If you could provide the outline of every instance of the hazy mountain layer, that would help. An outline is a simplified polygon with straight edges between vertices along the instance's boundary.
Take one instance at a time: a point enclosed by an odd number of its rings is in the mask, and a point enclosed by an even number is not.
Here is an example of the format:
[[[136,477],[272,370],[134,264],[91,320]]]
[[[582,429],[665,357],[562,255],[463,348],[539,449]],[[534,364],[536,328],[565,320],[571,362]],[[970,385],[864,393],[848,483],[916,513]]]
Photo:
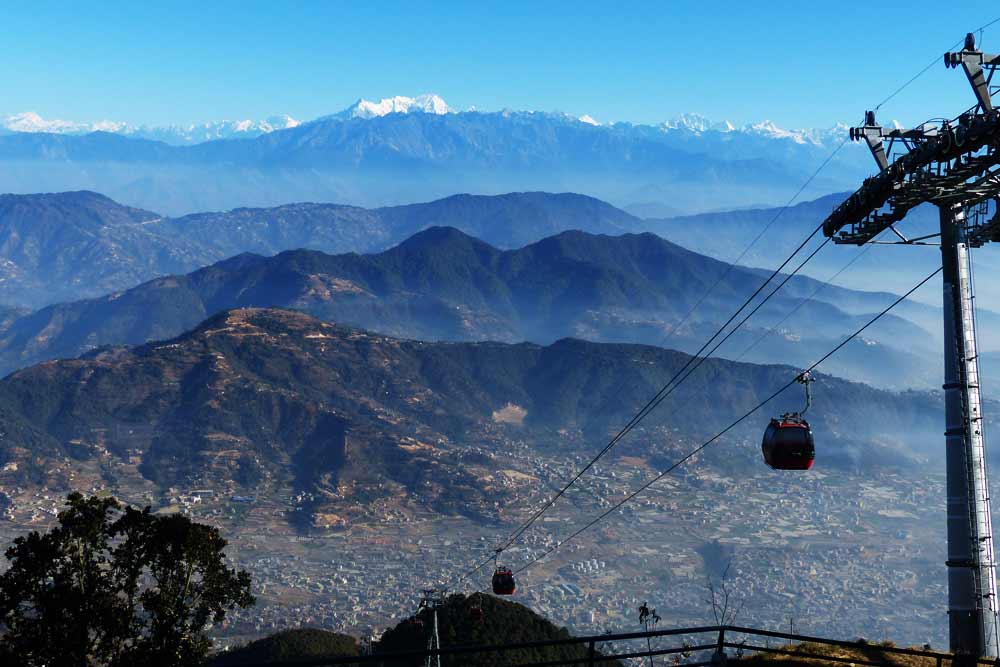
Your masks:
[[[184,239],[171,239],[152,233],[147,226],[159,217],[154,213],[124,206],[90,191],[26,196],[0,195],[0,303],[34,306],[90,295],[100,294],[136,284],[153,276],[190,270],[213,260],[211,254]]]
[[[155,232],[167,237],[192,241],[222,258],[245,252],[272,254],[291,249],[306,248],[331,252],[368,252],[385,249],[430,226],[451,226],[501,248],[518,247],[570,229],[594,233],[619,234],[643,229],[640,220],[606,203],[591,197],[569,193],[524,192],[493,196],[455,195],[431,202],[373,209],[327,204],[300,203],[268,209],[242,208],[220,213],[204,213],[157,221],[152,227]]]
[[[523,250],[516,261],[500,262],[497,248],[521,247],[567,229],[614,235],[652,227],[702,247],[710,229],[748,241],[766,221],[766,211],[737,212],[701,220],[643,221],[596,199],[573,194],[517,193],[494,197],[460,195],[429,203],[373,209],[323,204],[298,204],[269,209],[245,209],[172,218],[122,206],[100,195],[87,192],[3,197],[0,205],[0,303],[37,306],[112,293],[94,303],[60,306],[31,316],[0,336],[0,369],[8,370],[56,356],[72,356],[100,344],[135,343],[182,332],[217,310],[239,305],[299,307],[323,317],[394,334],[436,339],[554,340],[566,334],[600,340],[663,344],[694,352],[768,272],[738,269],[656,240],[611,243],[615,250],[585,237],[568,237]],[[889,293],[852,291],[797,277],[718,353],[757,362],[809,363],[895,298]],[[907,303],[846,350],[829,369],[841,375],[886,386],[935,386],[939,383],[940,317],[938,308]],[[495,246],[480,256],[458,237],[426,238],[375,261],[346,258],[293,262],[283,271],[268,263],[266,280],[235,276],[244,264],[225,264],[217,281],[254,284],[216,296],[212,286],[189,287],[152,294],[150,290],[175,284],[169,280],[124,295],[119,292],[158,275],[179,274],[249,251],[267,255],[301,247],[331,252],[379,252],[432,225],[452,225]],[[823,203],[788,210],[773,227],[778,243],[762,239],[751,253],[752,258],[773,261],[815,221],[807,215]],[[985,351],[997,348],[992,332],[999,320],[986,308],[980,300],[981,342]],[[465,285],[470,271],[488,274],[509,293],[495,299],[490,286]],[[813,262],[848,261],[856,249],[829,246]],[[722,280],[684,328],[667,336],[707,289]],[[859,264],[840,276],[869,277],[867,287],[883,286]],[[363,291],[343,290],[333,283],[345,280]],[[890,248],[897,258],[922,249]],[[772,254],[756,255],[759,247],[772,248]],[[309,285],[308,276],[317,275],[320,285]]]
[[[724,261],[733,261],[766,226],[770,225],[765,236],[752,247],[741,262],[754,266],[775,267],[849,194],[843,193],[796,205],[784,210],[774,208],[724,212],[644,221],[645,227],[690,249]],[[934,244],[937,238],[929,238],[925,246],[901,245],[871,245],[863,247],[830,243],[802,271],[820,280],[828,280],[835,275],[835,283],[857,290],[885,290],[902,294],[941,265],[940,250]],[[995,244],[988,244],[972,252],[978,313],[980,349],[993,352],[1000,349],[1000,292],[1000,251]],[[932,354],[922,364],[938,382],[943,364],[940,359],[942,347],[941,282],[937,277],[914,295],[912,300],[900,305],[894,312],[919,325],[931,335],[926,346]],[[939,231],[938,209],[928,205],[913,210],[897,229],[910,239]],[[1000,376],[996,353],[983,356],[984,385],[991,396],[1000,390]],[[860,312],[849,304],[849,291],[836,297],[835,302],[849,312]],[[886,373],[906,374],[906,370],[887,360]],[[820,300],[832,300],[831,288],[825,288],[816,295]],[[887,230],[879,240],[888,242],[901,240]],[[861,309],[872,309],[874,304],[865,301]],[[813,243],[820,243],[821,233]]]
[[[732,266],[686,250],[649,233],[611,236],[568,231],[516,250],[502,251],[453,228],[433,227],[382,253],[329,255],[307,250],[288,251],[272,257],[243,254],[186,275],[159,278],[132,289],[89,300],[53,305],[13,321],[0,336],[0,370],[5,372],[50,358],[73,357],[100,345],[133,344],[178,335],[217,311],[238,307],[290,306],[330,321],[395,335],[430,340],[482,340],[550,342],[568,336],[611,342],[641,342],[695,351],[763,280],[762,272]],[[858,293],[838,288],[829,288],[825,301],[810,298],[818,287],[814,280],[794,279],[721,349],[718,355],[757,361],[810,364],[893,299],[891,295]],[[934,386],[938,383],[929,334],[911,322],[890,314],[828,364],[827,371],[890,386]],[[797,307],[796,315],[768,336],[766,328]]]
[[[775,266],[833,211],[851,193],[840,193],[801,203],[787,209],[763,208],[644,220],[643,227],[691,249],[725,261],[733,261],[766,225],[770,225],[766,234],[745,256],[742,263],[754,266]],[[836,245],[831,243],[804,270],[808,274],[824,281],[863,251],[862,256],[837,278],[837,283],[855,289],[882,289],[899,293],[907,290],[940,264],[940,251],[936,246],[876,245],[860,249],[852,245]],[[981,307],[1000,310],[1000,289],[993,277],[1000,274],[1000,253],[989,244],[974,253]],[[909,239],[936,233],[940,230],[936,207],[925,205],[912,210],[906,220],[895,227]],[[929,287],[917,297],[936,306],[940,306],[940,290]],[[888,230],[878,240],[891,242],[901,240]],[[930,237],[926,242],[933,244],[938,240]]]
[[[190,271],[215,261],[247,251],[270,254],[299,247],[333,252],[382,250],[433,224],[450,224],[504,247],[522,245],[569,228],[599,233],[619,233],[638,230],[639,220],[599,200],[574,194],[518,193],[495,197],[455,196],[435,202],[372,210],[328,204],[298,204],[269,209],[238,209],[224,213],[199,214],[177,219],[161,219],[157,214],[123,206],[95,192],[72,193],[0,196],[0,302],[34,307],[126,289],[156,276]]]

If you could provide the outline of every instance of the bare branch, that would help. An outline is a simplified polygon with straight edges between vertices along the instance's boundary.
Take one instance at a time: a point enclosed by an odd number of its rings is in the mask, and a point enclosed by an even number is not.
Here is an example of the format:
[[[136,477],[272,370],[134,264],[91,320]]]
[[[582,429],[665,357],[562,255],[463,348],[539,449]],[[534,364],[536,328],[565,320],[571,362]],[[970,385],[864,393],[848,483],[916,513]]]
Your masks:
[[[732,559],[726,565],[717,584],[714,578],[710,574],[706,578],[706,587],[710,596],[705,602],[711,605],[713,616],[717,625],[732,625],[741,612],[745,601],[742,597],[738,598],[729,586],[729,576],[732,565]]]

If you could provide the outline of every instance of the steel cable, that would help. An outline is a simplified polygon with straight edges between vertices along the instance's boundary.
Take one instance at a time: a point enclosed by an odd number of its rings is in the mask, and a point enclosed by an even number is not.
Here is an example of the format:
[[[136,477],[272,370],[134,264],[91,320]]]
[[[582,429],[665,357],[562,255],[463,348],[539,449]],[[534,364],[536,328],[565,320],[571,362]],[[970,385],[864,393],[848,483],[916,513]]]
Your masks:
[[[715,442],[780,394],[798,382],[801,373],[794,378],[770,395],[719,432],[651,479],[607,510],[565,538],[557,541],[554,545],[514,571],[515,574],[520,574],[568,543],[635,498],[656,483]],[[942,271],[939,267],[884,309],[874,316],[861,327],[851,334],[809,367],[803,372],[811,372],[860,334]]]

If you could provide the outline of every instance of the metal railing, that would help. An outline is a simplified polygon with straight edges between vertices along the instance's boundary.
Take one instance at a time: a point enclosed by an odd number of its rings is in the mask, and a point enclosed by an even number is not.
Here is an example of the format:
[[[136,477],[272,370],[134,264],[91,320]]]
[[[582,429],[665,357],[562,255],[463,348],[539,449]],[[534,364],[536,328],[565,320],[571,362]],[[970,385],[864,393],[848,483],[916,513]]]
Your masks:
[[[579,656],[547,661],[511,663],[511,667],[609,667],[625,660],[665,656],[686,655],[681,667],[721,666],[735,657],[749,662],[769,654],[815,661],[881,667],[912,667],[912,658],[924,658],[934,662],[934,667],[1000,667],[1000,661],[984,658],[860,641],[848,641],[737,626],[702,626],[627,633],[608,634],[505,644],[443,647],[439,649],[379,653],[359,656],[266,663],[267,667],[321,667],[374,665],[387,667],[424,665],[427,658],[439,658],[451,665],[478,665],[482,655],[500,656],[514,652],[579,647]],[[641,650],[617,651],[615,646],[626,642],[667,638],[694,637],[712,635],[712,640],[666,648],[648,647]],[[814,650],[815,645],[853,650],[856,654],[849,657],[836,656]],[[782,645],[770,646],[771,639],[786,642]],[[265,664],[247,664],[238,667],[265,667]],[[909,663],[892,659],[905,657],[911,658]],[[690,660],[699,654],[699,659],[707,653],[707,659]],[[727,649],[735,650],[734,654],[727,653]]]

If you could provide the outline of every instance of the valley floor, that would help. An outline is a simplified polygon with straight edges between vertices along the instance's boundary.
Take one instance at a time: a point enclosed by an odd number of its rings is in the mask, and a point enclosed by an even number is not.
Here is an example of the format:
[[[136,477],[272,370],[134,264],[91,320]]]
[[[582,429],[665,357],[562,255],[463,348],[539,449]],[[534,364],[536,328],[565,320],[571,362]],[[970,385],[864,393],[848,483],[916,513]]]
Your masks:
[[[936,471],[918,479],[892,473],[863,477],[823,470],[822,458],[809,474],[782,474],[756,466],[748,477],[725,476],[696,463],[651,488],[648,493],[520,577],[516,600],[577,633],[637,630],[636,610],[644,600],[657,609],[666,627],[711,623],[705,575],[731,558],[729,589],[745,604],[738,623],[764,628],[787,629],[791,621],[796,632],[851,640],[863,635],[908,644],[946,645],[946,612],[943,475]],[[473,558],[481,559],[581,463],[529,454],[522,442],[493,443],[506,448],[511,470],[497,474],[515,490],[515,502],[503,508],[480,508],[498,515],[502,524],[488,527],[470,519],[430,514],[406,503],[370,507],[347,527],[303,536],[289,520],[304,500],[281,488],[265,489],[255,497],[234,495],[231,489],[173,489],[163,497],[128,464],[104,462],[112,470],[77,467],[76,488],[112,491],[135,505],[149,503],[161,511],[180,511],[220,526],[231,543],[229,554],[252,574],[259,603],[215,630],[220,647],[289,627],[312,626],[363,634],[389,627],[415,611],[421,588],[437,587],[468,569]],[[656,473],[646,459],[631,455],[593,471],[504,558],[515,569]],[[15,500],[0,523],[0,536],[5,544],[18,534],[50,524],[61,503],[61,494],[7,491]],[[463,592],[488,585],[488,566],[470,583],[452,586]],[[741,442],[725,447],[755,448],[757,443]]]

